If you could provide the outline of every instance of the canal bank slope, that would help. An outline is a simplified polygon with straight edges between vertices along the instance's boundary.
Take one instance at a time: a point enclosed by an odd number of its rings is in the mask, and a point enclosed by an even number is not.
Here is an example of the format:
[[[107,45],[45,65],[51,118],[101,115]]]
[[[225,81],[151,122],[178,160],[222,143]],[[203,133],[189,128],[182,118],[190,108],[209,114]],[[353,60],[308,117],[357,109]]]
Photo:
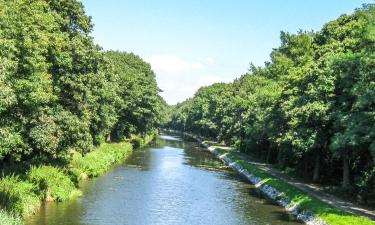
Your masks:
[[[52,201],[65,201],[81,195],[78,185],[78,181],[100,176],[110,169],[115,164],[123,161],[131,155],[133,148],[137,148],[146,145],[154,139],[156,132],[142,137],[134,136],[129,140],[113,143],[104,143],[92,151],[83,156],[79,153],[74,151],[70,152],[70,156],[67,156],[66,163],[62,165],[58,163],[42,164],[38,164],[38,166],[22,165],[28,168],[24,172],[13,175],[5,176],[0,179],[0,225],[14,225],[23,224],[23,218],[37,211],[43,202]]]
[[[300,220],[309,225],[324,225],[328,224],[335,225],[348,225],[357,224],[366,225],[375,224],[372,220],[366,217],[357,215],[351,213],[335,207],[322,201],[311,195],[290,184],[284,180],[280,179],[265,171],[260,169],[255,165],[248,161],[240,157],[228,147],[214,145],[216,144],[208,141],[204,141],[200,138],[191,134],[184,134],[187,136],[194,139],[202,144],[209,151],[222,161],[241,174],[250,182],[255,185],[256,188],[268,198],[274,201],[278,204],[283,207],[294,215]]]

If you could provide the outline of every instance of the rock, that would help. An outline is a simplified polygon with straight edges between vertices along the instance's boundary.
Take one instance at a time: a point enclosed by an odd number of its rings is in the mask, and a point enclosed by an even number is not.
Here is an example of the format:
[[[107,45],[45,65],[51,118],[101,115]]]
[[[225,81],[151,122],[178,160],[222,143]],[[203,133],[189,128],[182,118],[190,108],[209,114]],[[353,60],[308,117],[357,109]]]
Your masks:
[[[220,154],[220,152],[216,150],[214,146],[210,146],[200,141],[197,137],[190,135],[190,136],[199,141],[202,145],[206,147],[208,151],[209,151],[222,161],[241,174],[251,183],[254,184],[257,189],[268,198],[274,201],[281,206],[282,206],[289,212],[297,217],[297,219],[309,225],[329,225],[324,220],[316,218],[316,216],[312,212],[305,210],[301,208],[300,204],[293,204],[290,199],[281,192],[274,188],[268,185],[261,183],[262,179],[252,174],[244,168],[239,164],[233,161],[224,154]]]

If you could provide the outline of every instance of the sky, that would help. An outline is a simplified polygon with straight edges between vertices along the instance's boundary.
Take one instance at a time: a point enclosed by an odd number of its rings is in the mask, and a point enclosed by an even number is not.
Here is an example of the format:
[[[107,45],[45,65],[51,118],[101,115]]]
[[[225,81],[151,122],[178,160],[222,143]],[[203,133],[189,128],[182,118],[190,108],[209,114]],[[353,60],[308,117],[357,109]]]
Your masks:
[[[209,85],[216,82],[229,82],[247,72],[250,62],[260,67],[267,61],[272,50],[280,45],[280,31],[296,33],[299,29],[319,31],[326,22],[336,18],[344,13],[351,13],[364,3],[373,3],[373,0],[231,0],[96,0],[82,0],[87,14],[91,16],[95,26],[92,34],[94,41],[106,50],[117,50],[135,53],[151,64],[159,86],[164,91],[160,93],[169,104],[174,104],[193,96],[195,91],[200,87]]]

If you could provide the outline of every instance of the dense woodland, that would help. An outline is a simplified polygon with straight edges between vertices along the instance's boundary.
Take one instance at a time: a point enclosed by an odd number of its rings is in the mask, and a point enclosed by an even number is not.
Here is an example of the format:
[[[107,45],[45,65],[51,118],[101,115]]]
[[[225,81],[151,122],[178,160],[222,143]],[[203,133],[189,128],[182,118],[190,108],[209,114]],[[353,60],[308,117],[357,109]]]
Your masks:
[[[261,67],[251,65],[249,71],[231,83],[219,83],[200,88],[192,98],[173,106],[168,106],[162,98],[150,65],[135,54],[117,51],[105,51],[95,43],[90,35],[93,29],[91,18],[85,14],[83,4],[78,0],[0,0],[0,171],[0,220],[6,216],[20,224],[23,216],[32,213],[41,202],[50,200],[59,201],[67,200],[78,191],[78,181],[101,175],[114,163],[119,162],[131,154],[132,149],[151,140],[156,128],[163,126],[172,129],[196,134],[234,146],[241,151],[279,167],[287,172],[314,182],[335,186],[341,186],[341,190],[361,202],[375,204],[375,5],[365,5],[350,15],[343,15],[327,24],[319,31],[300,31],[295,34],[281,32],[281,45],[272,51],[269,62]]]
[[[104,141],[120,140],[135,135],[144,135],[154,130],[161,123],[165,101],[160,97],[154,74],[149,64],[136,55],[129,53],[113,51],[106,52],[94,43],[90,33],[94,27],[90,17],[85,14],[82,3],[76,0],[20,0],[14,1],[0,0],[0,161],[3,166],[25,161],[37,156],[55,158],[72,150],[85,154]]]
[[[350,15],[343,15],[333,21],[329,22],[319,31],[300,31],[295,34],[281,32],[281,45],[270,53],[270,60],[262,68],[251,65],[249,71],[231,83],[219,83],[200,88],[194,97],[169,108],[170,119],[166,127],[181,131],[190,132],[235,146],[241,151],[252,155],[296,175],[312,181],[330,185],[340,186],[353,197],[362,202],[374,203],[375,199],[375,97],[375,9],[373,5],[365,5]]]

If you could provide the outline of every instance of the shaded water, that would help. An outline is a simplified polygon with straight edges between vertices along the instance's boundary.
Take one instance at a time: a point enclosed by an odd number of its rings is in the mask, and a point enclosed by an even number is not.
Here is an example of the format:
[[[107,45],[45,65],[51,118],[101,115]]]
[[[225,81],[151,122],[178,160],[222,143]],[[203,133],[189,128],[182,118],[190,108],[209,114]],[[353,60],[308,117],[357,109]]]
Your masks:
[[[166,225],[189,224],[195,225],[206,224],[218,225],[267,224],[301,224],[281,208],[258,196],[253,186],[249,184],[235,172],[229,169],[193,142],[183,141],[177,137],[167,136],[161,136],[147,148],[136,150],[128,160],[103,176],[80,184],[84,195],[76,200],[60,203],[46,203],[37,214],[27,219],[27,225],[52,225],[67,224],[75,225],[82,224],[95,225],[99,224],[112,225],[128,224],[135,225]]]

